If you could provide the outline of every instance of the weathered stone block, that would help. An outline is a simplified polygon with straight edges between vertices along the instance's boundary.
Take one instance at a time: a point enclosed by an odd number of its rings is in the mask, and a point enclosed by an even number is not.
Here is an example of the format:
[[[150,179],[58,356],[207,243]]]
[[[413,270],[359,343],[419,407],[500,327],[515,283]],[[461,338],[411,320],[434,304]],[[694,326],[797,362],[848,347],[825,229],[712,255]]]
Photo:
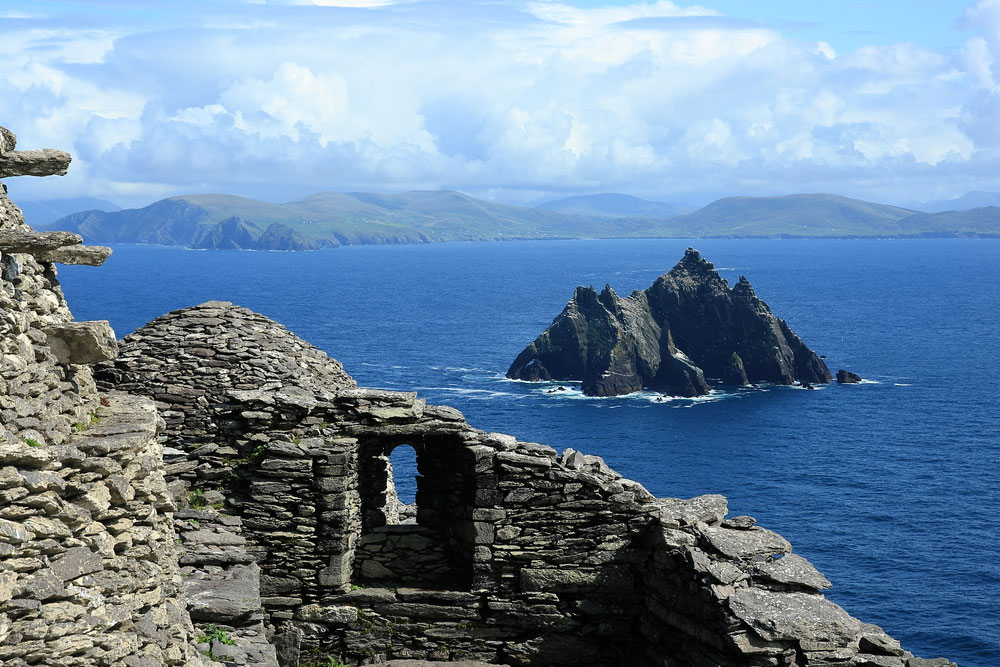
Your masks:
[[[826,589],[832,587],[830,581],[824,576],[807,560],[796,554],[787,554],[780,559],[756,564],[751,571],[754,577],[779,584],[791,586],[800,586],[815,589]]]
[[[106,320],[83,322],[72,322],[49,325],[43,329],[53,353],[58,363],[63,364],[85,365],[113,359],[118,355],[118,348],[114,332]]]
[[[100,266],[112,255],[112,248],[103,246],[88,246],[76,245],[45,251],[36,255],[37,259],[42,262],[58,263],[66,265],[77,265]]]
[[[205,577],[190,577],[185,580],[185,594],[192,619],[214,622],[230,623],[244,620],[261,608],[259,593],[259,567],[255,564],[246,566],[238,565],[231,568],[223,576]]]
[[[73,580],[83,575],[98,571],[102,568],[102,559],[100,555],[94,552],[88,547],[75,547],[68,550],[60,557],[51,561],[50,568],[64,582]]]
[[[803,593],[782,593],[750,588],[736,590],[728,599],[729,607],[736,616],[745,622],[765,640],[791,640],[832,643],[838,646],[845,646],[854,642],[861,630],[861,624],[837,605],[820,595]]]
[[[714,549],[727,556],[733,558],[750,559],[756,556],[766,556],[789,553],[792,547],[784,538],[772,531],[757,527],[747,530],[737,530],[712,526],[708,526],[702,532],[705,539]]]

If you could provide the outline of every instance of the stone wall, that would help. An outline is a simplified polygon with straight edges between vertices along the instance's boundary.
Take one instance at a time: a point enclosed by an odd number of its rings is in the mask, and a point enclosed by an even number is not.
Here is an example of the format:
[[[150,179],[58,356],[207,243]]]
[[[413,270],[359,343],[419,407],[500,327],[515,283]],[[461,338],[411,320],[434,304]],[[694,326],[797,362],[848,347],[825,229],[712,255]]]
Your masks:
[[[60,445],[7,444],[0,447],[0,663],[6,665],[193,665],[202,663],[192,641],[194,631],[182,597],[176,540],[170,515],[174,507],[163,476],[156,412],[149,401],[115,394],[99,408],[90,424]]]
[[[758,526],[752,517],[729,517],[723,496],[703,496],[688,500],[652,497],[640,484],[620,477],[599,458],[568,450],[560,455],[548,447],[474,429],[453,408],[427,405],[414,394],[359,389],[335,372],[329,385],[320,377],[237,384],[240,374],[219,365],[201,367],[196,359],[217,359],[248,318],[246,309],[214,302],[167,315],[124,339],[122,357],[99,368],[98,383],[154,397],[164,409],[193,418],[197,432],[177,420],[163,432],[171,452],[172,484],[179,498],[211,497],[241,519],[246,548],[260,567],[261,600],[268,630],[283,665],[332,656],[359,665],[391,657],[454,661],[468,657],[508,665],[632,664],[668,667],[739,666],[916,667],[951,663],[916,659],[877,627],[860,623],[820,593],[830,584],[779,535]],[[417,451],[418,483],[415,523],[400,522],[387,456],[401,444]],[[295,367],[297,350],[313,349],[282,328],[260,322],[273,352],[268,362]],[[186,359],[175,368],[153,359]],[[211,310],[211,331],[203,322]]]
[[[89,367],[59,364],[48,340],[46,329],[71,322],[72,318],[56,278],[53,263],[39,263],[32,254],[10,251],[17,248],[4,245],[0,238],[0,436],[10,442],[28,439],[38,442],[60,444],[72,433],[72,425],[85,419],[92,410],[96,395]],[[30,232],[19,209],[6,197],[6,187],[0,182],[0,232]]]
[[[121,394],[99,395],[89,365],[112,357],[118,349],[108,322],[74,322],[56,279],[55,263],[101,264],[111,250],[80,246],[80,236],[59,232],[37,233],[24,224],[22,213],[6,196],[6,186],[0,183],[0,665],[23,665],[199,665],[204,663],[195,645],[195,632],[185,607],[172,514],[175,505],[166,485],[159,432],[160,420],[150,400]],[[0,177],[64,173],[70,156],[57,151],[14,152],[15,135],[0,127]]]

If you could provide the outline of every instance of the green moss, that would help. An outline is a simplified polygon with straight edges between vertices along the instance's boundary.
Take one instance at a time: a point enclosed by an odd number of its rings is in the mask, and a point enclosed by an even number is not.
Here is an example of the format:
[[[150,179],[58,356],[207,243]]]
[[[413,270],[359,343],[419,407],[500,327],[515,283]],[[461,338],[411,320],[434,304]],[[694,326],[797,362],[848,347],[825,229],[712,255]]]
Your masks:
[[[23,438],[22,441],[26,444],[31,447],[39,447],[43,444],[32,438]]]

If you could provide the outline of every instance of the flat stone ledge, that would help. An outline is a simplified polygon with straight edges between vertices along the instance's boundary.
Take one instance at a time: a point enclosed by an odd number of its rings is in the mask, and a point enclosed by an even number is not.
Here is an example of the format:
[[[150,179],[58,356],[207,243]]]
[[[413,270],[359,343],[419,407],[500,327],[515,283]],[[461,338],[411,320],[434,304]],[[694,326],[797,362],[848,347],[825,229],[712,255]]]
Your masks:
[[[12,177],[29,175],[41,177],[53,175],[65,175],[72,159],[69,153],[52,149],[28,151],[9,151],[0,156],[0,178]]]
[[[44,232],[35,232],[18,229],[0,230],[0,251],[7,253],[21,253],[34,255],[82,243],[83,239],[80,235],[66,231]]]
[[[85,246],[80,245],[60,248],[44,252],[36,255],[36,259],[43,262],[56,263],[67,265],[76,265],[99,266],[103,264],[112,253],[112,248],[104,246]]]
[[[743,621],[765,640],[772,641],[828,642],[838,646],[847,646],[855,642],[861,631],[861,623],[853,618],[837,605],[820,595],[800,593],[779,593],[750,588],[737,590],[729,599],[729,606],[736,617]]]

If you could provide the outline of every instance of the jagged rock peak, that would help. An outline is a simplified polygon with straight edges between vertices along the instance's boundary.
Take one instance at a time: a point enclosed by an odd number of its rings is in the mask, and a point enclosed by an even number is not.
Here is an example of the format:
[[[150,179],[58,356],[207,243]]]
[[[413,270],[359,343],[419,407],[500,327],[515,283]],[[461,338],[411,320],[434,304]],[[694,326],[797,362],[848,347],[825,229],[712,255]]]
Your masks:
[[[765,381],[781,384],[829,382],[832,377],[824,362],[803,344],[786,323],[774,316],[743,275],[733,288],[697,250],[688,247],[681,261],[646,290],[621,299],[608,284],[599,295],[593,288],[580,287],[554,323],[516,358],[506,376],[524,380],[582,381],[583,393],[600,396],[628,393],[645,388],[681,396],[705,395],[711,390],[704,377],[715,378],[729,385]]]
[[[703,258],[699,251],[695,248],[689,247],[680,261],[675,266],[670,273],[685,273],[693,275],[697,275],[715,272],[714,264]]]

